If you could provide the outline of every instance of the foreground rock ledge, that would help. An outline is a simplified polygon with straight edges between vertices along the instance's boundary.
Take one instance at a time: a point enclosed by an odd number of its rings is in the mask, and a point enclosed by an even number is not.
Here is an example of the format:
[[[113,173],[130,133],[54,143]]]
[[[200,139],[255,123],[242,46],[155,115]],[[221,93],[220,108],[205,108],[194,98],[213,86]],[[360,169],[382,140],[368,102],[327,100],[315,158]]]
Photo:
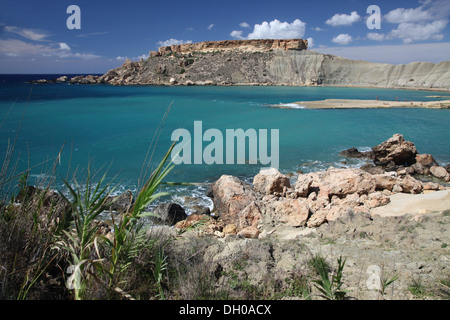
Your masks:
[[[251,238],[266,237],[272,228],[279,226],[316,228],[327,222],[332,222],[349,214],[370,217],[374,214],[383,215],[384,211],[376,209],[389,205],[393,196],[397,194],[403,194],[402,202],[415,202],[417,210],[413,210],[409,213],[422,213],[450,209],[450,190],[445,185],[449,180],[449,174],[445,168],[438,165],[431,155],[419,154],[412,142],[406,141],[399,133],[365,153],[378,169],[374,174],[359,168],[330,168],[324,171],[299,174],[293,184],[287,176],[273,168],[261,170],[254,178],[253,185],[248,184],[236,177],[224,174],[212,185],[211,194],[215,209],[215,218],[208,217],[213,226],[214,235],[220,237],[230,234],[236,234]],[[432,182],[423,182],[412,175],[418,171],[440,178],[442,183]],[[425,198],[424,206],[420,206],[421,201],[414,201],[414,195],[421,195],[436,191],[436,196]],[[354,150],[346,154],[360,156]],[[407,209],[399,211],[403,214],[408,214]],[[182,227],[184,222],[180,222],[177,227]]]

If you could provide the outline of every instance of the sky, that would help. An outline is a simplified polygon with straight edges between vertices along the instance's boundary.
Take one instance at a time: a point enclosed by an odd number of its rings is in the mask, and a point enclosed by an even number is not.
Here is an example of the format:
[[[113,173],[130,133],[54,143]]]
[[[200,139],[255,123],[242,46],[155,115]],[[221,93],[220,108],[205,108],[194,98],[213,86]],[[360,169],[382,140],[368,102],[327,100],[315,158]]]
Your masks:
[[[385,63],[402,64],[418,61],[438,63],[450,59],[450,0],[318,0],[314,1],[256,0],[201,1],[193,0],[100,1],[72,0],[0,0],[0,74],[23,73],[72,74],[81,73],[102,74],[121,65],[126,59],[137,60],[148,57],[150,50],[156,50],[161,46],[194,42],[236,39],[281,39],[298,38],[309,39],[309,49],[351,59]],[[380,11],[368,10],[370,6],[376,6]],[[71,5],[77,6],[80,11],[72,11]]]

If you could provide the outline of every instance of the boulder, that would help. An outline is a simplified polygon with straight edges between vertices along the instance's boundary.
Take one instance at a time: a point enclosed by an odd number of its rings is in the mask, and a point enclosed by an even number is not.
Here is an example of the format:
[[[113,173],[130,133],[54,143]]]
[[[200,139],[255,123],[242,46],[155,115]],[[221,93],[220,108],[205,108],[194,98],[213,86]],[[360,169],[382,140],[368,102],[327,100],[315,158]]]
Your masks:
[[[194,205],[191,207],[192,213],[192,214],[205,215],[210,215],[211,213],[210,208],[200,205]]]
[[[318,227],[324,223],[328,221],[327,218],[327,217],[330,213],[330,211],[325,209],[320,209],[313,214],[307,222],[307,227],[311,228],[315,228]]]
[[[225,226],[222,231],[225,234],[237,234],[238,232],[237,226],[233,224],[229,224]]]
[[[239,213],[238,218],[238,228],[241,229],[245,228],[250,226],[257,227],[259,222],[262,218],[262,213],[260,208],[258,204],[254,201],[253,201]]]
[[[416,163],[420,164],[425,167],[437,166],[438,164],[433,157],[429,154],[417,154],[416,157]]]
[[[310,212],[308,201],[305,199],[299,198],[297,199],[281,198],[281,200],[275,201],[268,204],[270,210],[277,220],[290,226],[297,227],[305,226],[309,216]]]
[[[397,182],[397,178],[396,177],[389,174],[377,174],[372,176],[375,180],[376,190],[387,190],[392,191],[392,190],[394,186]]]
[[[264,169],[259,172],[254,178],[253,183],[255,189],[261,193],[265,194],[282,193],[284,188],[291,188],[290,182],[288,177],[282,174],[275,168],[271,168],[269,169]]]
[[[248,238],[255,239],[259,237],[260,231],[255,227],[250,226],[245,228],[240,231],[239,231],[238,235],[240,235],[246,238]]]
[[[376,165],[393,168],[398,165],[409,166],[415,163],[416,161],[417,150],[416,149],[414,143],[405,140],[402,134],[394,134],[391,138],[372,148],[373,154],[373,160]]]
[[[446,182],[450,181],[450,175],[447,170],[443,167],[439,166],[431,166],[430,169],[431,174],[436,177],[445,181]]]
[[[439,184],[432,182],[427,182],[423,184],[423,191],[427,191],[431,190],[434,191],[440,190],[441,186]]]
[[[381,166],[375,166],[371,164],[366,164],[362,166],[361,165],[360,169],[374,175],[377,174],[383,174],[387,171]]]
[[[66,76],[61,76],[60,78],[59,76],[56,80],[56,82],[66,82],[70,79]]]
[[[372,151],[362,152],[355,148],[349,148],[351,149],[344,150],[339,153],[339,157],[340,156],[348,158],[369,159],[372,159],[373,155],[373,153]]]
[[[410,167],[411,168],[415,171],[413,172],[420,175],[429,175],[430,173],[430,168],[421,164],[422,163],[417,162]]]
[[[366,202],[367,206],[370,208],[375,208],[377,207],[386,205],[390,203],[390,197],[381,192],[374,192],[376,193],[369,194],[368,199]]]
[[[134,199],[133,194],[129,191],[126,192],[121,194],[117,196],[111,196],[107,198],[107,201],[111,204],[107,207],[112,211],[115,211],[119,213],[128,213],[134,203]]]
[[[212,186],[213,203],[217,213],[226,224],[233,223],[237,225],[239,224],[239,213],[247,207],[251,203],[257,200],[256,193],[251,186],[245,183],[236,177],[228,175],[222,175]]]
[[[174,225],[180,221],[184,220],[188,217],[184,210],[179,204],[173,203],[161,203],[152,211],[159,217],[151,218],[156,223],[158,223],[170,225]]]
[[[375,191],[376,187],[376,183],[372,175],[360,169],[355,168],[341,169],[329,168],[321,177],[318,187],[320,191],[319,192],[331,198],[334,195],[342,198],[350,194],[356,193],[360,195],[363,194],[368,194]]]
[[[297,179],[297,181],[295,185],[295,191],[299,197],[308,197],[309,193],[310,193],[310,189],[314,181],[317,181],[318,176],[314,173],[310,173],[312,174],[300,174]]]
[[[417,194],[422,192],[423,186],[422,182],[409,175],[405,175],[397,179],[397,184],[395,184],[401,188],[400,192],[407,193]],[[394,192],[398,191],[398,189],[394,186],[392,191]]]

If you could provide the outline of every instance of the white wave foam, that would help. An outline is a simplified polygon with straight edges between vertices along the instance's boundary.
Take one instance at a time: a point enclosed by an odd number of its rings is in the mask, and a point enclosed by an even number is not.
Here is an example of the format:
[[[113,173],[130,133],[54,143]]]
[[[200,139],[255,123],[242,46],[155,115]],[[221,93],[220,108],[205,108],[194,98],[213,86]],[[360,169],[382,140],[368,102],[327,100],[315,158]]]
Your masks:
[[[364,147],[359,147],[356,149],[360,152],[365,152],[372,151],[372,148],[371,147],[363,146]]]
[[[293,109],[305,109],[306,106],[297,104],[295,103],[281,103],[277,105],[274,106],[279,107],[285,107]]]

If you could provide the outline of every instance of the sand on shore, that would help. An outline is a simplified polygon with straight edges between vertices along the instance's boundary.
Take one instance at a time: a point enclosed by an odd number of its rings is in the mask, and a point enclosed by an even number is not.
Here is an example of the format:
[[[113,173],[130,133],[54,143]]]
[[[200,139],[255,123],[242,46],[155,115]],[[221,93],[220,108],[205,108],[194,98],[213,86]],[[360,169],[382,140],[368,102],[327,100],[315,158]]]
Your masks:
[[[399,108],[403,107],[412,108],[425,108],[446,109],[450,109],[450,100],[434,101],[430,101],[426,102],[422,101],[394,101],[372,100],[341,99],[325,99],[327,100],[313,101],[302,101],[285,104],[272,105],[272,107],[292,109],[291,108],[321,109],[350,109],[381,108]]]
[[[384,206],[371,209],[371,214],[385,217],[394,216],[400,216],[410,214],[424,214],[441,211],[450,210],[450,190],[443,190],[426,193],[416,194],[397,193],[390,196],[390,203]]]

